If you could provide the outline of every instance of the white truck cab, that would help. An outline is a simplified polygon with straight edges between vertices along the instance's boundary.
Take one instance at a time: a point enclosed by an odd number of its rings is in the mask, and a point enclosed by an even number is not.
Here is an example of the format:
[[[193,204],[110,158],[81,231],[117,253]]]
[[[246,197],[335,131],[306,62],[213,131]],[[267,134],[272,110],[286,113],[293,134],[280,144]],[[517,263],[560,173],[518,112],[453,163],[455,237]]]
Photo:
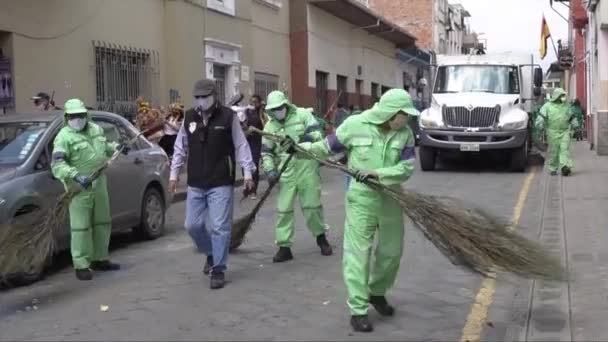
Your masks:
[[[430,107],[423,111],[419,119],[420,133],[420,162],[423,170],[427,171],[435,169],[436,160],[443,150],[454,150],[468,153],[489,150],[506,150],[510,153],[511,167],[515,172],[525,170],[530,143],[530,116],[538,93],[542,84],[542,69],[534,67],[532,54],[509,53],[486,55],[462,55],[450,56],[438,55],[431,103]]]

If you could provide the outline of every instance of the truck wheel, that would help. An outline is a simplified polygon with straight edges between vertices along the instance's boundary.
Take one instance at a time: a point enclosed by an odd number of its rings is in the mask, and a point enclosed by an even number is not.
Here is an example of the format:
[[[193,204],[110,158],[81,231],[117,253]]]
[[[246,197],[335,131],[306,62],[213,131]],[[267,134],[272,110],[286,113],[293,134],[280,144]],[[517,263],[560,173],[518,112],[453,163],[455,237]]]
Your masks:
[[[510,167],[512,171],[517,172],[524,172],[526,168],[527,163],[528,151],[528,141],[526,141],[522,147],[513,150],[511,153]]]
[[[419,151],[420,157],[420,161],[421,169],[424,171],[431,171],[435,170],[436,163],[436,159],[437,151],[433,148],[425,146],[420,146]]]

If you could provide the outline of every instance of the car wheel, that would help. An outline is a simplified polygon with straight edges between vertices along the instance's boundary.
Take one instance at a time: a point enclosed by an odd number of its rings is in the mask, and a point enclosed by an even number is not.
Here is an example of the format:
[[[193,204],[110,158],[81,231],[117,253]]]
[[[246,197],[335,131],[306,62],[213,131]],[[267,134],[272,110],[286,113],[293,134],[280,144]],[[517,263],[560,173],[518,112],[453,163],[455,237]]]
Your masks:
[[[512,171],[517,172],[524,172],[526,168],[528,155],[528,142],[527,139],[522,147],[515,149],[511,152],[510,161],[510,167]]]
[[[437,151],[434,148],[425,146],[419,146],[420,161],[421,169],[424,171],[431,171],[435,170],[436,164]]]
[[[149,187],[143,196],[141,210],[141,220],[139,225],[135,230],[136,232],[141,238],[151,240],[155,239],[163,235],[165,222],[165,202],[160,192],[155,187]]]

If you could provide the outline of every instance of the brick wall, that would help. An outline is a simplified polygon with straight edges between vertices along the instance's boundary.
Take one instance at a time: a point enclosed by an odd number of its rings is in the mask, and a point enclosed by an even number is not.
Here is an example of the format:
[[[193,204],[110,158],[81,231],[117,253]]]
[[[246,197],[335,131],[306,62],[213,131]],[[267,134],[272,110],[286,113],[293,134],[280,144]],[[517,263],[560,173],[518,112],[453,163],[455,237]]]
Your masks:
[[[434,25],[433,10],[434,2],[431,0],[369,0],[370,7],[378,13],[402,27],[412,34],[417,38],[417,47],[431,50],[433,47],[433,35]]]

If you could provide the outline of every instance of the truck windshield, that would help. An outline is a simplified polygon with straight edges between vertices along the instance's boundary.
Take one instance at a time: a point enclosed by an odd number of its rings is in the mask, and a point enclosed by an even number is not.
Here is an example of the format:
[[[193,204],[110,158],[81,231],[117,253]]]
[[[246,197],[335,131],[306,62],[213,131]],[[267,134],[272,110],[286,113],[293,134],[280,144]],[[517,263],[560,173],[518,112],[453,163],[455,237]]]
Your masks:
[[[29,156],[47,127],[47,123],[33,122],[20,122],[16,123],[4,123],[0,124],[0,166],[17,166],[22,164]]]
[[[518,67],[508,66],[478,65],[457,65],[453,66],[442,66],[438,68],[434,92],[439,93],[483,92],[502,94],[520,94]]]

